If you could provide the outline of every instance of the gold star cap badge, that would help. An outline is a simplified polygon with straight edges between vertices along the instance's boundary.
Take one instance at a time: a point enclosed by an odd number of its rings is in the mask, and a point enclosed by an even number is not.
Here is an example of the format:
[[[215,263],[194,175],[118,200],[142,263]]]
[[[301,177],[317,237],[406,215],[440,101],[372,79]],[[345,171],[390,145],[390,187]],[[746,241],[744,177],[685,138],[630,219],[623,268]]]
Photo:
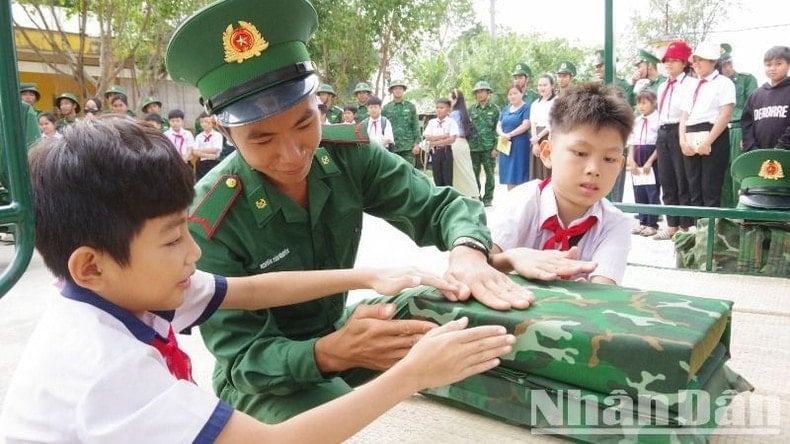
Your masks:
[[[763,162],[759,171],[758,176],[764,179],[774,180],[778,180],[784,178],[783,168],[780,162],[775,160],[768,159]]]
[[[239,21],[239,27],[234,28],[232,25],[228,25],[224,32],[222,37],[225,54],[225,61],[229,63],[235,62],[241,63],[248,59],[258,56],[270,46],[254,25],[245,21]]]

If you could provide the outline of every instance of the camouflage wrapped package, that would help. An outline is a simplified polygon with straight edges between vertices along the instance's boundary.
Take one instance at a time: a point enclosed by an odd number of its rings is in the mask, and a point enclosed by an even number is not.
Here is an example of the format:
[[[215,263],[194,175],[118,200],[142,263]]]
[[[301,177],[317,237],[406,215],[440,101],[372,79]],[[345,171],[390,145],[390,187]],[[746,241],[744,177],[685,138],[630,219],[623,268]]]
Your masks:
[[[426,391],[427,395],[521,425],[543,428],[581,440],[599,441],[604,436],[616,437],[638,433],[657,437],[657,442],[665,441],[667,434],[654,434],[648,430],[694,426],[674,435],[698,436],[713,427],[713,418],[697,418],[697,412],[728,404],[733,393],[751,389],[750,385],[723,365],[729,356],[731,302],[608,286],[564,281],[547,284],[533,283],[514,276],[514,280],[535,292],[538,301],[527,310],[498,311],[489,309],[474,301],[456,303],[445,300],[434,288],[418,288],[408,307],[410,316],[442,323],[464,316],[470,318],[470,325],[500,324],[518,337],[513,352],[502,359],[502,364],[494,370],[442,388]],[[616,421],[606,421],[607,415],[616,417]],[[693,393],[706,393],[702,400]]]

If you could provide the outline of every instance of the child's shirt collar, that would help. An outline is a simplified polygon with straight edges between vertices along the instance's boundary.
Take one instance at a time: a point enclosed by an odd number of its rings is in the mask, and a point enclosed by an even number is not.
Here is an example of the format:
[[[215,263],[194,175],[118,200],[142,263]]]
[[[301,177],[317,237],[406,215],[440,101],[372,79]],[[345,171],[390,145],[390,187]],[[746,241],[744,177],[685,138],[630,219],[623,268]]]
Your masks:
[[[556,215],[560,224],[564,229],[586,219],[590,216],[596,216],[599,222],[602,220],[603,210],[600,200],[594,204],[583,214],[579,217],[575,219],[566,227],[559,217],[555,194],[553,188],[553,184],[549,181],[542,190],[538,186],[538,191],[540,195],[540,207],[539,211],[540,216],[538,228],[542,226],[550,218]]]

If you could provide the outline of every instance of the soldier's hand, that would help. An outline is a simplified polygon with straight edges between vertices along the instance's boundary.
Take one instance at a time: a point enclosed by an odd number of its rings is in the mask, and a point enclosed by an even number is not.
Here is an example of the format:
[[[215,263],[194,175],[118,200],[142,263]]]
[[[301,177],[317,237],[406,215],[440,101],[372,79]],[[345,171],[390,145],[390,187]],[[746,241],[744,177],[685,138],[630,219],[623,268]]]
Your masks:
[[[526,278],[547,281],[552,281],[563,277],[567,277],[582,273],[589,273],[595,270],[597,263],[579,260],[580,254],[578,247],[571,247],[568,251],[550,250],[539,250],[521,247],[511,249],[501,253],[517,273]]]
[[[460,246],[453,249],[450,253],[449,265],[445,277],[450,283],[458,285],[460,291],[456,294],[442,292],[449,301],[461,301],[466,300],[471,296],[483,304],[493,309],[504,310],[512,308],[526,309],[534,299],[534,295],[528,290],[516,284],[504,274],[489,265],[485,256],[478,251],[467,247]]]
[[[476,373],[480,373],[495,367],[499,364],[499,357],[512,351],[512,346],[515,342],[515,337],[506,333],[506,329],[501,326],[483,326],[465,329],[469,321],[465,317],[450,322],[429,332],[419,341],[402,361],[393,369],[404,383],[413,383],[415,390],[440,386],[456,382]]]
[[[417,320],[392,320],[395,310],[394,304],[376,304],[368,305],[360,304],[342,327],[333,333],[319,339],[315,346],[315,356],[319,369],[324,373],[336,372],[358,367],[376,370],[386,370],[402,359],[424,334],[437,326],[432,322]]]

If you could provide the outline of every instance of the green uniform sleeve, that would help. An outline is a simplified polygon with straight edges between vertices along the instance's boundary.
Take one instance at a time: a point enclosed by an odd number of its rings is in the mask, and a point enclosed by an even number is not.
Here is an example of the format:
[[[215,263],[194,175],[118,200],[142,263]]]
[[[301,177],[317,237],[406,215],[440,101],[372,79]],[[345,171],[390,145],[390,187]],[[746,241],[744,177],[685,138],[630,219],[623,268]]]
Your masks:
[[[411,124],[413,132],[414,137],[413,138],[413,142],[412,146],[416,145],[421,141],[422,135],[422,126],[417,111],[416,106],[413,106],[413,115],[411,120]]]

